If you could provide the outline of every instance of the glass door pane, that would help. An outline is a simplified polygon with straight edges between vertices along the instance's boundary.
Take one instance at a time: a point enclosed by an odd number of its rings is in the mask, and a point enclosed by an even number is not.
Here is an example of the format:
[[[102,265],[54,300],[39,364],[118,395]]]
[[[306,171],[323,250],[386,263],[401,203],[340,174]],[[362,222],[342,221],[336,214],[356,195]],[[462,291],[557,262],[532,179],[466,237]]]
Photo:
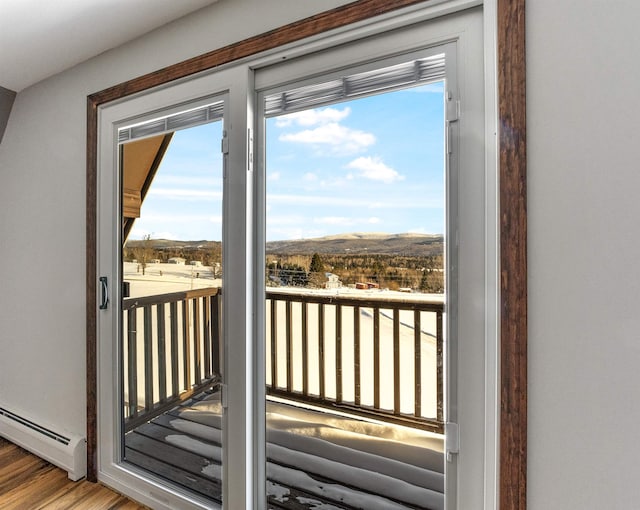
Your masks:
[[[222,411],[220,393],[223,372],[221,294],[224,267],[222,253],[223,156],[220,151],[223,134],[222,101],[122,131],[121,137],[158,129],[160,133],[120,144],[122,224],[121,270],[123,289],[121,338],[120,342],[122,415],[121,460],[142,470],[149,476],[171,484],[192,497],[221,502],[222,442]],[[174,131],[162,129],[176,125],[201,124]]]
[[[445,77],[407,88],[393,85],[390,91],[348,99],[273,115],[265,120],[266,196],[266,277],[267,493],[270,508],[344,508],[436,510],[444,508],[444,385],[443,362],[445,287]],[[376,80],[375,71],[345,79],[273,94],[273,101],[293,101],[318,90],[335,90],[336,96],[351,83],[365,84]],[[386,76],[400,75],[401,67],[396,65]],[[266,112],[271,107],[267,93]]]

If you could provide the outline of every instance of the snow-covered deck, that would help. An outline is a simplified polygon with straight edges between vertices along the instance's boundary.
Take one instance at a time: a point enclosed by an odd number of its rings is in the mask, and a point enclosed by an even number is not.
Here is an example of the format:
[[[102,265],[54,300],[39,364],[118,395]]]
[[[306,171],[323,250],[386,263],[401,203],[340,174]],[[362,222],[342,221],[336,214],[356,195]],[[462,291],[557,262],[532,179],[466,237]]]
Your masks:
[[[373,422],[291,405],[281,401],[270,400],[267,404],[267,489],[269,509],[318,510],[356,509],[377,510],[439,510],[444,508],[444,477],[443,436],[401,426]],[[219,394],[208,390],[128,433],[125,440],[126,460],[210,499],[220,501],[221,487],[221,420]]]

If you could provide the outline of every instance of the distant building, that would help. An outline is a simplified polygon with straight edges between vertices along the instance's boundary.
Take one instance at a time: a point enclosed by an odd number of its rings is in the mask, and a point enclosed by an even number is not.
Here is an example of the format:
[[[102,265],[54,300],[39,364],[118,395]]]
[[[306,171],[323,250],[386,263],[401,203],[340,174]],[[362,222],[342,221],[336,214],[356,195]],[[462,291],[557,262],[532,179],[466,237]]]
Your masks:
[[[202,262],[200,261],[193,260],[188,263],[192,266],[200,267],[202,266]]]
[[[339,280],[339,276],[332,273],[331,273],[326,272],[324,276],[328,279],[325,283],[325,288],[328,289],[334,289],[341,288],[343,283]]]
[[[153,264],[157,264],[161,263],[161,260],[159,259],[152,259],[151,262]]]
[[[168,263],[170,264],[185,265],[186,261],[184,258],[178,257],[173,257],[168,259]]]

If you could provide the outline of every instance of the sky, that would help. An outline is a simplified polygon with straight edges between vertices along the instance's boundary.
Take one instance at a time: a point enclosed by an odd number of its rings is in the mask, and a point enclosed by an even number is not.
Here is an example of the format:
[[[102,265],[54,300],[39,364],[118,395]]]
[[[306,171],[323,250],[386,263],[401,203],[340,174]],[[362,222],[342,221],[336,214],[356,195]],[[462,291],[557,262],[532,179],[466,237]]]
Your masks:
[[[266,119],[267,241],[308,238],[357,232],[412,233],[444,233],[444,110],[443,83],[439,83],[373,96]],[[156,239],[197,240],[220,240],[222,221],[222,156],[219,149],[223,123],[216,122],[176,132],[142,207],[141,216],[134,225],[130,238],[139,239],[147,234]]]

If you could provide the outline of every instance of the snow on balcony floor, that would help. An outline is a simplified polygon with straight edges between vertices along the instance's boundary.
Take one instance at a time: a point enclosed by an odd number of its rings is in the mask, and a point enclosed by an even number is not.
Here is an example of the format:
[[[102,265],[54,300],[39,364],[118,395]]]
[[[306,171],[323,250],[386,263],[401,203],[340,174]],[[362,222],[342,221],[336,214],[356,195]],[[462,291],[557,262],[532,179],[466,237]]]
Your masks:
[[[281,401],[268,401],[267,406],[267,489],[270,509],[304,509],[327,510],[357,509],[376,510],[439,510],[444,508],[444,477],[443,436],[405,427],[369,421],[293,406]],[[126,457],[129,461],[207,497],[219,500],[221,488],[221,411],[218,393],[205,393],[140,427],[126,436]]]

